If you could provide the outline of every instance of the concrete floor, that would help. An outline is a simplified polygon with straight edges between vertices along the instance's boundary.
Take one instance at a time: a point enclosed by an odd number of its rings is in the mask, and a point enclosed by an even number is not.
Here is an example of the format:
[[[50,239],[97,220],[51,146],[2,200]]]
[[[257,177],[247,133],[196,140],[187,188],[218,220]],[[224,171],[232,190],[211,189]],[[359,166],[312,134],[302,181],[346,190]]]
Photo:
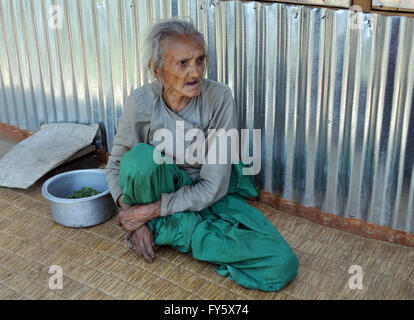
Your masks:
[[[12,147],[18,143],[19,142],[14,139],[13,139],[0,135],[0,158],[4,156]]]

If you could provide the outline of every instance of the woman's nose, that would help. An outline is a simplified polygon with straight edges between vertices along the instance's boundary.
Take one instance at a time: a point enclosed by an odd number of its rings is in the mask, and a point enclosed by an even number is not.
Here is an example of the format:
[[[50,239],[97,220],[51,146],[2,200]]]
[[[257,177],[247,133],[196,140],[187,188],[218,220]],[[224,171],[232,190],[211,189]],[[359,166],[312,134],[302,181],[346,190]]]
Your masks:
[[[191,63],[190,65],[189,76],[194,77],[199,77],[201,73],[202,75],[203,70],[202,70],[203,68],[198,65],[196,64],[198,63]]]

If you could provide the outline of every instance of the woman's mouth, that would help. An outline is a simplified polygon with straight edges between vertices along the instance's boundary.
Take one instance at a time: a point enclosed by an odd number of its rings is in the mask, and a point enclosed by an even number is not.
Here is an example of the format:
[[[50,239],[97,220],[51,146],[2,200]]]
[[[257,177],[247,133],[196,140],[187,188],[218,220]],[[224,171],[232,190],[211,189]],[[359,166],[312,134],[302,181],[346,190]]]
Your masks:
[[[189,86],[194,86],[198,85],[199,82],[197,81],[193,81],[191,82],[187,82],[186,85]]]

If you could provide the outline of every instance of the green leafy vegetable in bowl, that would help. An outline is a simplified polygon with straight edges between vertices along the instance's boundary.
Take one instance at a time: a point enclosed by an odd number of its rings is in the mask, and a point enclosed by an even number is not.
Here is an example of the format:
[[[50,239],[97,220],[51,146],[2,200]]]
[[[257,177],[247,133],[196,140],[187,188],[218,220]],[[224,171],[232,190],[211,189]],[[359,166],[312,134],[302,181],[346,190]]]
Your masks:
[[[83,188],[79,190],[68,196],[67,197],[68,199],[72,199],[88,197],[96,195],[100,193],[92,188],[84,187]]]

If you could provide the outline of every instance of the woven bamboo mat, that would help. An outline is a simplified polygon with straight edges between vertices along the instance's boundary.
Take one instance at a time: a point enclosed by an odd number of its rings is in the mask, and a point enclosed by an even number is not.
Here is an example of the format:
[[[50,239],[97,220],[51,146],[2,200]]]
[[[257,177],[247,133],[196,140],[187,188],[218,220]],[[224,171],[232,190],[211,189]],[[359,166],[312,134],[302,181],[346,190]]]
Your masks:
[[[246,289],[217,274],[213,265],[195,260],[190,256],[168,247],[160,247],[152,264],[147,263],[124,244],[122,229],[115,224],[115,217],[100,225],[88,228],[77,229],[61,227],[52,220],[48,204],[41,194],[43,179],[27,190],[0,188],[0,299],[276,299],[414,299],[414,249],[407,247],[364,238],[348,233],[318,225],[303,219],[282,213],[262,203],[252,202],[277,228],[298,255],[300,266],[298,277],[280,292],[272,293]],[[48,284],[51,275],[48,268],[53,265],[61,266],[63,273],[63,289],[50,289]],[[349,289],[349,280],[352,275],[348,271],[353,264],[362,267],[362,289]]]

